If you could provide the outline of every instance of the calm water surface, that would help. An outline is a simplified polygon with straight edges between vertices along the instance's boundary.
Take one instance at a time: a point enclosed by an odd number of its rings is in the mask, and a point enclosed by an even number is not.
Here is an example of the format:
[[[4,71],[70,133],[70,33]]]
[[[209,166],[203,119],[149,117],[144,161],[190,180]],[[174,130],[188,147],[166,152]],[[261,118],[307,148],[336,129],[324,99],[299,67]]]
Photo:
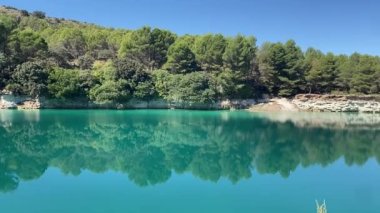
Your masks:
[[[231,112],[160,110],[114,111],[74,111],[64,110],[20,111],[2,110],[0,114],[0,213],[98,213],[153,212],[176,213],[223,212],[315,213],[315,199],[327,201],[329,213],[380,213],[380,115],[321,113],[272,114],[250,113],[241,111]]]

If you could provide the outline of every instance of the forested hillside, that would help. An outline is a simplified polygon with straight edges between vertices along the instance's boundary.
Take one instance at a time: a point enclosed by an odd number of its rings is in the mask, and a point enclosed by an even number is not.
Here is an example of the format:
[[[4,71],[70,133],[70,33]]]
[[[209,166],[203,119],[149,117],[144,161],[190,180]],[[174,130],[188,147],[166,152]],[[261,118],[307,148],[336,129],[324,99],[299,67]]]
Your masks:
[[[50,18],[40,11],[32,12],[6,7],[0,7],[0,90],[10,91],[16,94],[37,97],[43,96],[53,99],[83,99],[101,103],[113,102],[120,103],[133,99],[148,100],[159,98],[169,101],[179,101],[209,103],[224,99],[255,98],[264,95],[289,97],[299,93],[341,93],[376,94],[380,92],[380,57],[360,54],[344,55],[325,54],[318,50],[311,48],[304,52],[293,40],[282,43],[265,43],[258,48],[254,36],[237,35],[233,37],[227,37],[220,34],[192,35],[179,36],[170,31],[146,27],[136,30],[111,29],[64,19]]]

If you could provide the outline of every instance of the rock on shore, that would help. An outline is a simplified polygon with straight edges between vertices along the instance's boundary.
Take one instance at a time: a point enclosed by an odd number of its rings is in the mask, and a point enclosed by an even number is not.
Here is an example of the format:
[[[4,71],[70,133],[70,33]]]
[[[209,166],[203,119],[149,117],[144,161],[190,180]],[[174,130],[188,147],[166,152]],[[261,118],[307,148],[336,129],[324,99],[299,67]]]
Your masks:
[[[251,111],[260,112],[274,112],[283,111],[292,112],[296,112],[300,111],[300,109],[288,99],[284,98],[272,98],[274,99],[269,99],[267,100],[252,106],[248,109]]]
[[[380,96],[372,95],[366,95],[362,96],[354,95],[322,95],[305,94],[301,95],[298,95],[290,102],[298,108],[303,111],[326,112],[357,112],[376,113],[380,113]]]
[[[251,107],[249,111],[262,112],[266,112],[287,111],[294,112],[298,111],[321,112],[353,112],[376,113],[380,113],[380,96],[374,95],[329,95],[307,94],[301,94],[296,96],[292,99],[279,98],[275,98],[271,99],[264,103],[257,104]]]

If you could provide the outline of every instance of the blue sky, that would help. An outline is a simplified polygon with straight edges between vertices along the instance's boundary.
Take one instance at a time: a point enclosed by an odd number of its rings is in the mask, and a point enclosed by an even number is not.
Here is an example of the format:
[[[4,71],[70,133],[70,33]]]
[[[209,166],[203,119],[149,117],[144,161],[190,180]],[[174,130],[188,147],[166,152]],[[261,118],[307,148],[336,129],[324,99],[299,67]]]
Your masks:
[[[380,55],[380,1],[376,0],[191,0],[61,0],[0,0],[0,5],[7,5],[29,10],[41,10],[46,12],[48,16],[68,18],[97,24],[110,27],[134,29],[147,25],[167,29],[179,34],[186,34],[221,33],[227,35],[234,35],[238,33],[255,36],[260,44],[265,41],[285,41],[292,38],[304,49],[310,46],[320,49],[325,52],[343,53],[348,54],[356,52]]]

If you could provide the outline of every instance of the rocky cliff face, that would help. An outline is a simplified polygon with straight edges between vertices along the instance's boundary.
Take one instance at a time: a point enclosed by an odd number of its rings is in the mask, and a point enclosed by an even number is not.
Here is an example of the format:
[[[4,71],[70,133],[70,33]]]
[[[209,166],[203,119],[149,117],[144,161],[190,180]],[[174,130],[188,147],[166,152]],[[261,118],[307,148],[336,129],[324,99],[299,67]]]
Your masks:
[[[366,96],[348,95],[349,96],[341,95],[322,95],[305,94],[301,95],[298,95],[290,102],[302,111],[325,112],[357,112],[376,113],[380,113],[380,96],[370,95]]]

